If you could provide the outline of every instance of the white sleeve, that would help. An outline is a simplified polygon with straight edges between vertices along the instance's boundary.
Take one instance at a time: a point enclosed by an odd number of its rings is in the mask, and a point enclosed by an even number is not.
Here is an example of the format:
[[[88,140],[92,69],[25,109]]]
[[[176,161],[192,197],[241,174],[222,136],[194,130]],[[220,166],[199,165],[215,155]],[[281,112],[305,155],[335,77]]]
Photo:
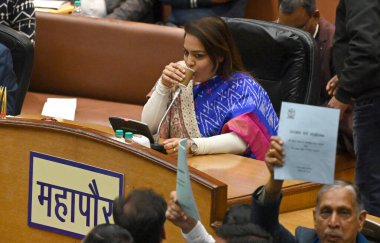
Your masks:
[[[241,138],[233,132],[229,132],[231,133],[227,133],[210,137],[200,138],[192,138],[192,139],[198,147],[196,155],[207,154],[232,153],[230,154],[240,154],[244,153],[248,146],[246,142]]]
[[[215,241],[213,237],[208,233],[200,221],[198,221],[196,225],[190,232],[186,234],[182,233],[183,236],[187,243],[201,243],[199,242],[206,243],[214,243]]]
[[[160,78],[156,85],[154,90],[151,96],[143,108],[141,120],[148,125],[148,126],[153,135],[157,132],[158,126],[161,120],[165,113],[169,102],[170,96],[170,88],[163,85]]]

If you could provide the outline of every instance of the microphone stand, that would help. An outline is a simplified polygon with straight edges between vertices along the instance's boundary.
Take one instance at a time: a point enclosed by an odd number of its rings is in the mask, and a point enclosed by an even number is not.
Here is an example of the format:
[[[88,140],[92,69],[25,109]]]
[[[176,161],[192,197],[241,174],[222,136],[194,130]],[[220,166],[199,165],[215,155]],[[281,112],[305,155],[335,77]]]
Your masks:
[[[159,143],[160,131],[162,124],[166,117],[174,102],[178,97],[181,92],[180,86],[179,88],[178,86],[174,93],[173,98],[167,109],[164,114],[159,124],[157,129],[157,133],[154,139],[154,143],[152,145],[151,143],[151,148],[162,153],[167,154],[167,153],[163,145]]]

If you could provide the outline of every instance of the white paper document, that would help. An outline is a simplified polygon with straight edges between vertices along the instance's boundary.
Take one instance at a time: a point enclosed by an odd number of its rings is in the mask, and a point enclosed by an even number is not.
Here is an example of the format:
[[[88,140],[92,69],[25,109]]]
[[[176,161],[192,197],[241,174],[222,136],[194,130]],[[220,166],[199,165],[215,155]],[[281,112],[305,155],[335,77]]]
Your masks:
[[[75,117],[75,113],[77,104],[77,99],[75,98],[48,98],[44,105],[42,112],[42,115],[52,117],[65,119],[74,121]]]
[[[34,4],[35,8],[43,8],[58,9],[63,5],[65,4],[69,4],[70,3],[69,1],[51,0],[34,0]]]
[[[179,146],[178,154],[177,173],[176,188],[177,196],[177,200],[180,205],[186,214],[195,219],[200,220],[199,214],[194,197],[191,186],[190,176],[189,173],[187,159],[187,148],[186,150],[187,139],[181,139]]]
[[[334,180],[335,165],[337,138],[339,121],[339,110],[330,108],[282,102],[279,125],[278,135],[284,142],[285,157],[284,158],[284,166],[280,167],[275,167],[274,173],[275,179],[284,179],[310,181],[325,184],[331,184]]]

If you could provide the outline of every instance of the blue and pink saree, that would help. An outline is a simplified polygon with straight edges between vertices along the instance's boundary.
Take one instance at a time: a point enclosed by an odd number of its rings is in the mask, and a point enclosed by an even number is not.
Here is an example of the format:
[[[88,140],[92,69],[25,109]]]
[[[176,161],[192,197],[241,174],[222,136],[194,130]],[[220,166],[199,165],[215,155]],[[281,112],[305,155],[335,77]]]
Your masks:
[[[276,135],[278,127],[278,118],[274,110],[267,94],[261,86],[254,81],[252,77],[244,73],[234,73],[228,80],[224,80],[220,77],[216,76],[206,82],[195,85],[191,82],[187,88],[183,88],[179,97],[174,103],[161,128],[160,136],[164,138],[175,137],[185,137],[189,138],[202,137],[209,137],[230,132],[234,132],[248,144],[248,148],[243,155],[249,157],[263,160],[270,144],[270,136]]]

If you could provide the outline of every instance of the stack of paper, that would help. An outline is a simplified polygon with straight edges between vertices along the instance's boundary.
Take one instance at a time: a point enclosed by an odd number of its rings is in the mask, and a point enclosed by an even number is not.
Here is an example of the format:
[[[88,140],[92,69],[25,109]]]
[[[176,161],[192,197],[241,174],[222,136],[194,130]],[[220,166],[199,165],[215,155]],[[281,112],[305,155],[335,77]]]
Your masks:
[[[53,0],[34,0],[34,4],[35,8],[41,8],[58,9],[62,7],[62,6],[66,4],[70,4],[70,2],[69,1]]]
[[[65,119],[74,121],[76,108],[77,104],[77,99],[75,98],[48,98],[44,105],[42,113],[42,115],[52,117]]]

